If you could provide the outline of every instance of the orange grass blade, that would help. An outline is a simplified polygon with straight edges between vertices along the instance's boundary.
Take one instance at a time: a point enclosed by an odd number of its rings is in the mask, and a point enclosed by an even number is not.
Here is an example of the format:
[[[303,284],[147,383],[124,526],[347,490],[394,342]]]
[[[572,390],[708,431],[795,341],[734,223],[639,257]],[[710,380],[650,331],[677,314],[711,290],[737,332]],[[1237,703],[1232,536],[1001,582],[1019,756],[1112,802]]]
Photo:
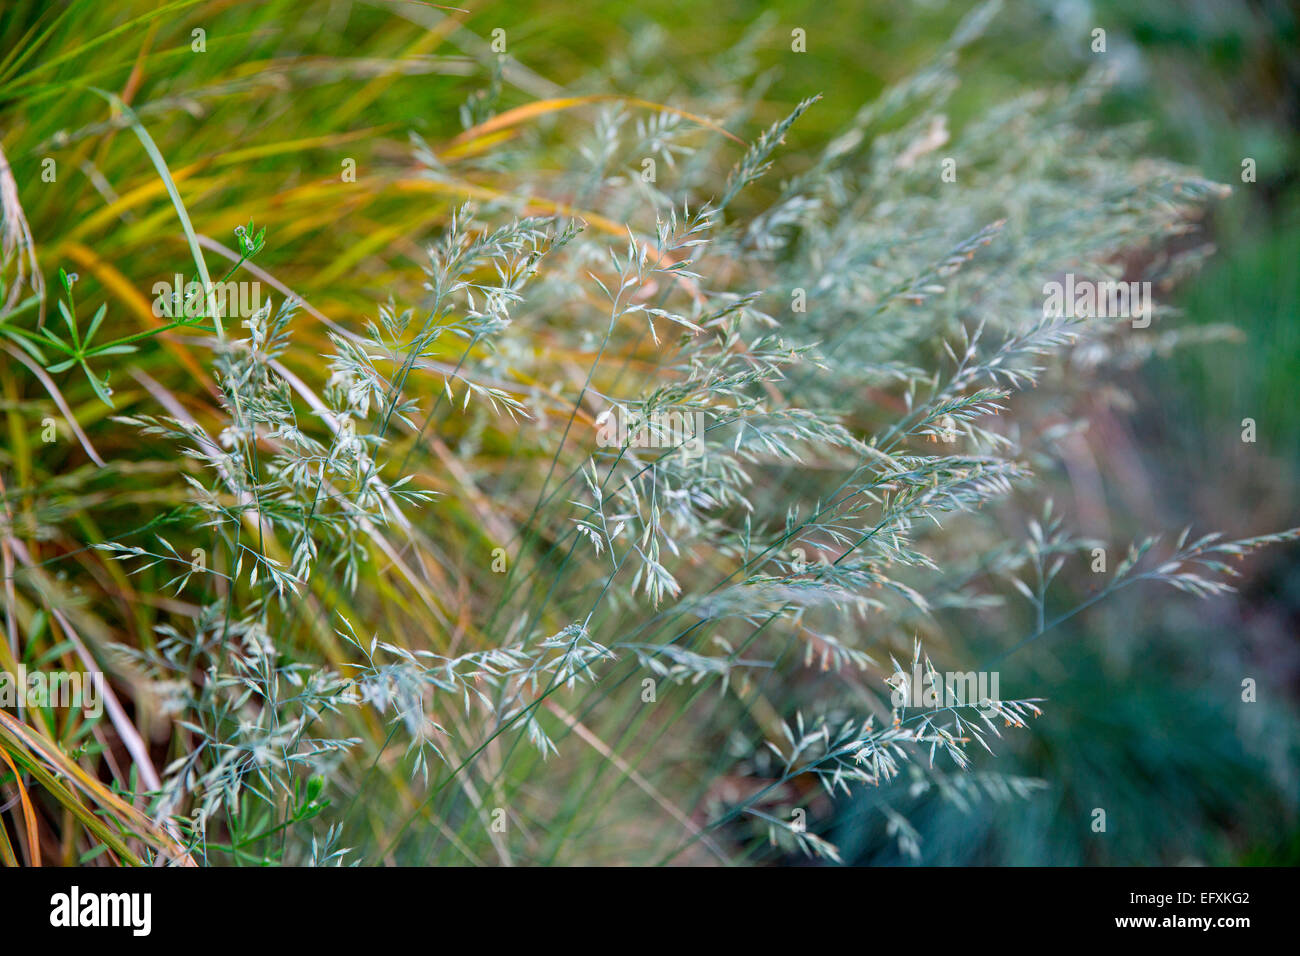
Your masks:
[[[31,865],[41,867],[41,861],[39,841],[34,810],[18,769],[4,749],[0,747],[0,756],[13,773],[18,791],[27,832],[28,844],[28,852]]]

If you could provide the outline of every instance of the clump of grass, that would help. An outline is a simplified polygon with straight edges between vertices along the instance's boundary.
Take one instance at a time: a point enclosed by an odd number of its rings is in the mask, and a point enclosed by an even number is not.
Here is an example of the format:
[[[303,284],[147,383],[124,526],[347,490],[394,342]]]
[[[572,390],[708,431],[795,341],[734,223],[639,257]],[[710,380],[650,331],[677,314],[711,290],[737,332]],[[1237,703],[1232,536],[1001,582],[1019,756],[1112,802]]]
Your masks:
[[[1043,280],[1065,268],[1108,274],[1118,251],[1186,227],[1219,187],[1173,165],[1135,160],[1125,132],[1098,139],[1077,121],[1096,87],[1036,94],[992,109],[948,146],[963,157],[957,184],[938,175],[956,58],[989,20],[986,8],[967,20],[936,64],[868,105],[798,172],[757,198],[784,139],[817,103],[807,99],[740,149],[697,109],[583,99],[596,120],[585,130],[561,99],[498,111],[505,60],[460,113],[466,129],[437,148],[418,134],[401,171],[364,187],[377,204],[388,190],[437,203],[420,283],[401,281],[363,323],[336,322],[292,286],[238,327],[211,313],[90,345],[111,311],[102,303],[83,332],[65,280],[67,338],[41,328],[18,302],[0,318],[13,349],[25,349],[52,400],[83,382],[49,378],[81,367],[98,438],[118,446],[100,472],[41,475],[14,453],[3,536],[22,567],[7,575],[8,656],[81,638],[136,706],[109,727],[9,718],[0,727],[26,828],[15,837],[29,860],[53,840],[74,857],[226,864],[665,862],[754,859],[781,849],[839,859],[809,812],[816,791],[891,790],[909,765],[950,798],[1028,799],[1042,784],[992,770],[952,783],[1006,729],[1030,733],[1043,690],[925,710],[894,703],[895,650],[919,663],[934,609],[979,609],[1021,591],[1037,621],[1015,652],[1082,608],[1049,611],[1053,578],[1092,544],[1067,534],[1051,511],[1032,526],[1023,559],[979,547],[992,528],[983,510],[1032,485],[1035,448],[1005,423],[1028,388],[1062,382],[1062,364],[1082,348],[1101,362],[1129,354],[1133,329],[1113,320],[1042,317]],[[1141,543],[1090,603],[1144,581],[1207,596],[1228,588],[1228,559],[1298,536],[1295,531],[1231,541],[1180,538],[1168,559],[1143,564],[1152,542]],[[186,178],[153,142],[144,106],[77,132],[85,140],[133,128],[184,232],[197,279],[207,289],[213,245],[181,196]],[[596,438],[608,411],[638,422],[699,421],[690,442]],[[201,379],[154,378],[141,358],[160,344],[212,354]],[[72,523],[57,512],[105,478],[140,475],[154,483],[136,502],[107,495]],[[245,227],[226,278],[248,274],[265,238],[272,270],[295,243]],[[130,385],[110,395],[91,360],[136,349]],[[889,837],[919,853],[918,831],[883,798]],[[338,282],[380,247],[356,243],[324,270]],[[533,121],[554,113],[565,143],[557,169]],[[78,823],[37,819],[31,781]],[[0,93],[34,105],[42,94],[0,68]],[[989,564],[1008,585],[980,588],[960,563]],[[71,566],[91,595],[78,599],[51,568]],[[101,532],[97,511],[118,512],[112,533]],[[939,640],[944,656],[963,657],[961,642]],[[83,781],[80,797],[49,769]],[[47,559],[23,541],[51,541]]]

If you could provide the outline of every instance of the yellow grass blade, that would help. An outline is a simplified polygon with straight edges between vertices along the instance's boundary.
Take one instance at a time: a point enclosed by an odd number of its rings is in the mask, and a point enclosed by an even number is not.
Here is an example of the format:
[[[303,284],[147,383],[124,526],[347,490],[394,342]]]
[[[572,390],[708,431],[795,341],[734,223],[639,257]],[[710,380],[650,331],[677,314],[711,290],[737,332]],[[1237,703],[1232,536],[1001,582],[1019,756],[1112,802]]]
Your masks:
[[[679,116],[721,134],[743,146],[744,141],[713,121],[686,111],[640,99],[611,94],[597,94],[574,97],[560,97],[536,101],[504,112],[460,134],[450,141],[450,146],[455,147],[471,142],[482,136],[517,125],[547,114],[593,103],[617,101],[658,112]]]

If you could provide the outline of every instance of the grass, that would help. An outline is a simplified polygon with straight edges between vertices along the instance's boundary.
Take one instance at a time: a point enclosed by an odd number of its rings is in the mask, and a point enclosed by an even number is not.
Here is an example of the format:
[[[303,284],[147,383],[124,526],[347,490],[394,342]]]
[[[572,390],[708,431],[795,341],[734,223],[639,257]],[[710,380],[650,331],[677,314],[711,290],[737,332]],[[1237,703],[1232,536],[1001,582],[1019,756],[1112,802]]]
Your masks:
[[[1086,395],[1147,356],[1152,342],[1120,321],[1043,317],[1041,285],[1064,270],[1110,276],[1135,248],[1161,252],[1150,278],[1177,280],[1204,258],[1203,242],[1175,245],[1227,191],[1187,168],[1141,156],[1139,131],[1090,127],[1101,78],[974,100],[958,81],[1000,19],[997,5],[979,8],[846,109],[841,85],[777,109],[765,65],[786,25],[766,19],[714,57],[655,29],[569,59],[546,47],[573,22],[475,6],[463,15],[425,5],[322,5],[316,18],[279,4],[174,3],[158,10],[74,2],[57,9],[16,3],[4,13],[0,97],[15,188],[5,194],[6,253],[3,483],[6,634],[0,668],[104,669],[115,692],[103,718],[31,708],[1,713],[0,854],[7,863],[401,864],[743,863],[801,854],[838,861],[836,802],[867,793],[877,842],[916,856],[926,841],[896,804],[919,780],[946,799],[1037,800],[1044,782],[1000,767],[1001,733],[1032,737],[1046,693],[1037,686],[980,707],[902,708],[890,700],[902,667],[1000,665],[1096,603],[1160,584],[1212,598],[1237,574],[1229,562],[1296,534],[1142,540],[1088,598],[1070,599],[1097,542],[1069,531],[1034,478],[1057,436],[1028,426],[1044,408],[1077,422]],[[143,291],[179,272],[198,284],[207,307],[193,320],[160,317]],[[214,277],[260,283],[271,299],[251,316],[221,316],[212,297]],[[1018,620],[1026,626],[987,649],[951,621],[997,609]],[[671,446],[653,422],[703,421],[698,457]],[[612,448],[596,440],[603,412],[653,428]],[[510,52],[498,57],[487,38],[500,23]],[[947,155],[958,156],[956,183],[940,176]],[[1159,325],[1164,350],[1183,336]]]

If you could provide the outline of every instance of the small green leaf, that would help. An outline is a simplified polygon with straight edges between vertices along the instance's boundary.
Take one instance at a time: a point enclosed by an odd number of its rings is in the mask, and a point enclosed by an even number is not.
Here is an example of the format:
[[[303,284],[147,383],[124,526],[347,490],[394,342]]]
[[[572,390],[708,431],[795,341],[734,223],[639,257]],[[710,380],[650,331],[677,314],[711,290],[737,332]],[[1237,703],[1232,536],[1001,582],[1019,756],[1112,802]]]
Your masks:
[[[97,396],[107,405],[111,408],[114,407],[111,397],[111,390],[108,385],[107,375],[102,381],[95,375],[83,360],[80,364]]]
[[[58,300],[58,309],[70,331],[73,343],[79,350],[80,344],[75,319],[69,310],[68,305],[62,300]]]
[[[84,340],[84,344],[88,345],[96,333],[106,314],[106,304],[101,304],[94,314]]]
[[[66,354],[71,355],[75,353],[72,348],[48,328],[44,328],[39,331],[50,343]]]

